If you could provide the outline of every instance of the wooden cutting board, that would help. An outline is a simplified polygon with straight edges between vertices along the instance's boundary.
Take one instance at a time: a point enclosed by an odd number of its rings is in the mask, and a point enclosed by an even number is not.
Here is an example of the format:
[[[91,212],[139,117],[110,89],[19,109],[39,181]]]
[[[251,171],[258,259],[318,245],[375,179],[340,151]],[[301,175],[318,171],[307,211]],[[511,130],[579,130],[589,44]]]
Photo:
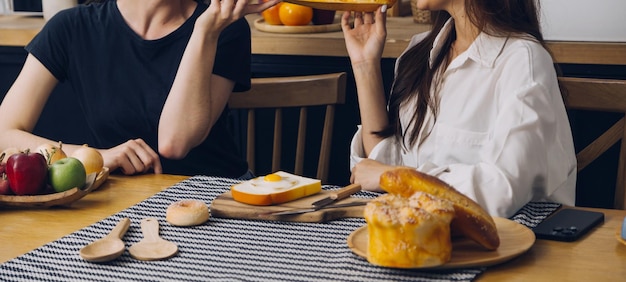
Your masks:
[[[308,24],[310,25],[297,26],[273,25],[266,23],[264,19],[260,18],[254,21],[254,26],[257,30],[265,32],[275,33],[296,34],[317,33],[334,32],[341,31],[341,17],[336,17],[334,22],[330,24],[318,25]]]
[[[365,205],[357,206],[325,209],[296,215],[264,215],[264,213],[289,209],[310,208],[312,203],[329,195],[332,192],[323,190],[314,195],[278,205],[266,206],[258,206],[246,204],[235,201],[229,191],[215,198],[210,205],[211,216],[219,218],[233,218],[259,220],[291,221],[296,222],[324,222],[337,219],[351,217],[362,218]],[[339,201],[336,203],[366,202],[370,200],[368,199],[350,197]]]

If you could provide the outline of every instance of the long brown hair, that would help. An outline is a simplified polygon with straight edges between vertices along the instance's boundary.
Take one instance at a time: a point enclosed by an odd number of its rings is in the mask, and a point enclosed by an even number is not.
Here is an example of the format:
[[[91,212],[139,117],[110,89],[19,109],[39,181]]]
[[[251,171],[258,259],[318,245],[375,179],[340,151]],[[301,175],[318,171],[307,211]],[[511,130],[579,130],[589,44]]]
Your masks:
[[[442,51],[434,58],[432,68],[429,64],[429,55],[436,37],[451,16],[447,11],[432,11],[433,22],[431,32],[420,42],[404,53],[398,62],[397,71],[390,97],[388,107],[388,113],[389,123],[387,127],[375,133],[382,137],[394,136],[402,141],[403,146],[413,146],[424,139],[418,140],[419,132],[423,128],[427,109],[431,109],[436,118],[438,110],[436,103],[431,97],[430,90],[440,67],[447,62],[449,50],[456,37],[454,30],[443,42]],[[465,0],[465,8],[469,19],[480,31],[495,36],[531,36],[545,47],[545,43],[542,35],[538,16],[539,4],[536,0]],[[416,96],[416,108],[407,127],[411,132],[402,132],[402,126],[400,122],[400,107]],[[403,135],[409,136],[407,145]]]

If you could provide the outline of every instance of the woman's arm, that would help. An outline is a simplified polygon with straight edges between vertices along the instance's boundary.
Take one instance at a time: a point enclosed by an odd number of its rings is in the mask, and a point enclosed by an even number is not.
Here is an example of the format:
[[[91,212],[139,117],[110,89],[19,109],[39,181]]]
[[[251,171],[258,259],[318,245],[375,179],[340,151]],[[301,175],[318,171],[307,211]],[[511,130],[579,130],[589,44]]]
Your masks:
[[[346,42],[346,46],[351,62],[356,84],[361,122],[361,126],[355,137],[361,139],[352,145],[358,144],[363,148],[352,148],[353,153],[359,152],[358,158],[368,158],[375,146],[384,139],[374,133],[382,130],[388,125],[387,110],[380,63],[386,37],[386,15],[383,7],[372,13],[354,13],[354,27],[349,21],[351,12],[344,12],[342,19],[342,28]],[[394,167],[373,160],[363,159],[353,165],[350,182],[361,184],[364,190],[380,190],[378,183],[381,174],[385,171]]]
[[[49,140],[35,135],[31,133],[35,126],[41,114],[50,94],[58,82],[56,78],[50,73],[46,67],[42,64],[33,56],[29,54],[20,73],[14,83],[10,88],[0,106],[0,149],[4,150],[11,147],[19,149],[32,148],[33,149],[46,142],[56,143],[55,141]]]
[[[185,157],[190,150],[204,141],[212,127],[224,110],[235,83],[225,78],[212,73],[215,62],[219,35],[227,26],[249,13],[257,13],[277,3],[279,0],[274,0],[260,4],[248,4],[248,1],[222,0],[224,1],[212,1],[207,10],[197,19],[194,30],[182,58],[177,74],[161,115],[159,125],[159,153],[166,158],[179,159]]]
[[[384,12],[380,9],[373,13],[354,13],[354,27],[349,23],[350,13],[345,11],[342,17],[342,27],[355,78],[359,105],[362,129],[362,140],[365,157],[369,155],[372,149],[383,139],[374,133],[386,127],[388,123],[385,97],[380,63],[386,37],[386,17]]]

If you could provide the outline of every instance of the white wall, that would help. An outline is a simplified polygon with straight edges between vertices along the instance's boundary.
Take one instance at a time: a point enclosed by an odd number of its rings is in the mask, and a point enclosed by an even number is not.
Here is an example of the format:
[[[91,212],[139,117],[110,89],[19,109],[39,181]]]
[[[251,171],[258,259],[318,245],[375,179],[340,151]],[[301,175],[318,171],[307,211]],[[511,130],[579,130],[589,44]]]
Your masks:
[[[597,41],[620,42],[626,42],[626,0],[540,0],[542,12],[542,16],[541,20],[545,39],[555,41]]]

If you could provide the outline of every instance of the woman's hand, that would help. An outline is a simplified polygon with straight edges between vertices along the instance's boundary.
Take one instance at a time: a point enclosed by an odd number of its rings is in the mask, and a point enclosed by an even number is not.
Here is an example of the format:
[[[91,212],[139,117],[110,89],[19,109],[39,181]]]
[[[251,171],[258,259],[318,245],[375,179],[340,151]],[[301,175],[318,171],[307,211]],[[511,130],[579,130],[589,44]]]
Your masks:
[[[244,16],[250,14],[256,13],[260,13],[269,8],[281,2],[283,0],[268,0],[264,2],[262,0],[261,3],[257,4],[250,4],[245,7],[244,12]]]
[[[341,23],[347,50],[353,65],[365,61],[380,60],[386,38],[386,4],[374,12],[353,12],[354,18],[354,27],[350,23],[351,12],[343,12]]]
[[[363,190],[372,191],[383,192],[379,185],[380,181],[380,177],[385,171],[390,170],[396,168],[396,166],[387,165],[377,161],[369,159],[364,159],[353,167],[351,176],[350,181],[352,183],[360,183]]]
[[[208,32],[216,32],[217,35],[225,28],[232,23],[249,14],[255,13],[259,13],[281,2],[281,0],[270,0],[256,4],[249,4],[249,0],[213,0],[209,5],[208,9],[199,17],[196,24],[198,24],[207,29]]]
[[[101,150],[104,160],[104,166],[109,167],[113,171],[119,168],[123,174],[130,175],[145,173],[151,170],[156,174],[161,174],[162,170],[159,155],[141,139],[134,139],[126,142],[115,147],[105,150]]]

